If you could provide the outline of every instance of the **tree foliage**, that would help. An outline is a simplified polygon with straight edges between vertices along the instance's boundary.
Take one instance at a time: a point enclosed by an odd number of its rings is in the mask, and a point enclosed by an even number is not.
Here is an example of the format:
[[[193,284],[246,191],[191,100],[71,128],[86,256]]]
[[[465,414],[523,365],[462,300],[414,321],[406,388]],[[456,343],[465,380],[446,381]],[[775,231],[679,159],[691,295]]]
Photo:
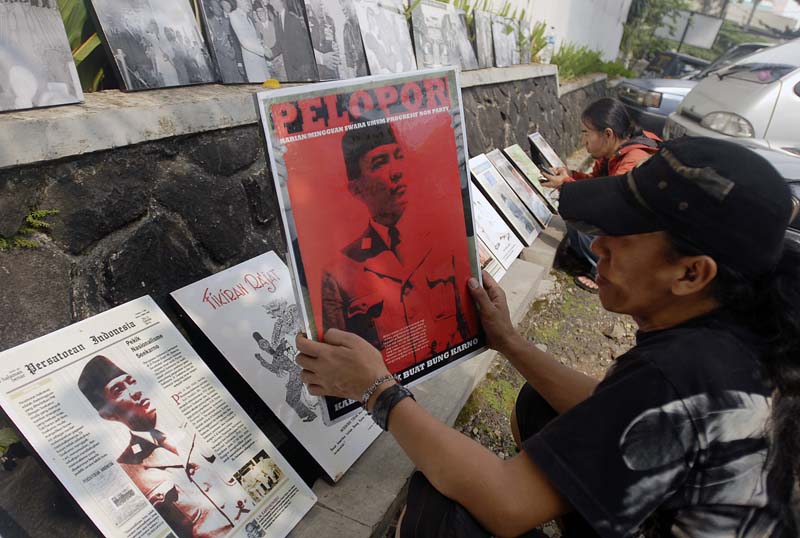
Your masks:
[[[680,10],[685,10],[690,8],[689,0],[632,0],[627,21],[624,26],[623,35],[620,48],[621,57],[636,59],[644,58],[654,52],[667,46],[668,41],[655,35],[655,31],[666,23]]]

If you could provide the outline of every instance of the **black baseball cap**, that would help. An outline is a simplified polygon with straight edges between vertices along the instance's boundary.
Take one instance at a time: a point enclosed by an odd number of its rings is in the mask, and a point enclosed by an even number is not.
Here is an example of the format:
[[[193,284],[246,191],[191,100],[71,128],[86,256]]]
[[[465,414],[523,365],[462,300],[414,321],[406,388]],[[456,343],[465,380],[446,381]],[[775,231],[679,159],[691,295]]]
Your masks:
[[[385,122],[372,123],[366,122],[352,124],[350,130],[345,133],[341,143],[343,156],[349,180],[360,178],[362,172],[359,165],[360,158],[370,151],[378,147],[389,144],[393,144],[397,142],[394,132],[390,124]]]
[[[766,159],[743,146],[730,141],[708,138],[683,138],[666,142],[658,152],[626,175],[592,179],[565,184],[560,192],[559,211],[564,219],[577,228],[590,234],[618,236],[664,231],[691,244],[723,265],[747,275],[760,275],[773,269],[782,253],[784,235],[793,211],[792,195],[783,178]]]

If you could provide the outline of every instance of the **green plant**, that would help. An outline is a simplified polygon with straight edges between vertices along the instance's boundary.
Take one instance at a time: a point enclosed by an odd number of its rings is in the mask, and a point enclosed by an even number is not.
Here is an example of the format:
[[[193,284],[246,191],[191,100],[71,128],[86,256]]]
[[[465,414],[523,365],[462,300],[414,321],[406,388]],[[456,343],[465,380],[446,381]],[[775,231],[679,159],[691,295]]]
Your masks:
[[[58,0],[58,6],[63,19],[71,49],[83,90],[88,92],[96,91],[105,87],[106,75],[109,71],[108,61],[101,45],[102,41],[89,14],[87,0]]]
[[[33,248],[40,245],[31,236],[36,233],[46,232],[52,228],[52,224],[46,221],[47,217],[58,214],[59,210],[42,210],[32,209],[24,219],[24,222],[15,235],[9,238],[0,237],[0,250],[6,250],[12,248]]]
[[[607,73],[611,78],[622,76],[629,77],[633,74],[618,62],[607,62],[602,59],[602,53],[584,46],[565,41],[551,59],[551,63],[558,66],[560,79],[565,80],[573,79],[586,74],[595,73]]]
[[[536,21],[532,27],[529,39],[529,45],[531,53],[531,57],[533,58],[537,57],[539,53],[547,45],[546,36],[547,24],[543,21]]]

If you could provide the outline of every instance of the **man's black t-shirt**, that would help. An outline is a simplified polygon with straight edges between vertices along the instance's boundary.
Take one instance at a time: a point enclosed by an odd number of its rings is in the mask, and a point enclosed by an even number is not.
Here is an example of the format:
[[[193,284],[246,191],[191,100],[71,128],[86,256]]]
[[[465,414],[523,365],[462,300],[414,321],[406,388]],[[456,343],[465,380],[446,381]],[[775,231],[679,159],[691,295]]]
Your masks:
[[[767,538],[779,535],[778,510],[782,501],[767,493],[767,427],[771,402],[771,389],[758,357],[764,352],[760,340],[730,319],[724,312],[717,312],[669,329],[637,334],[637,345],[617,360],[590,398],[568,411],[524,443],[524,449],[566,499],[604,538],[633,536],[648,517],[655,514],[670,536],[697,538]]]

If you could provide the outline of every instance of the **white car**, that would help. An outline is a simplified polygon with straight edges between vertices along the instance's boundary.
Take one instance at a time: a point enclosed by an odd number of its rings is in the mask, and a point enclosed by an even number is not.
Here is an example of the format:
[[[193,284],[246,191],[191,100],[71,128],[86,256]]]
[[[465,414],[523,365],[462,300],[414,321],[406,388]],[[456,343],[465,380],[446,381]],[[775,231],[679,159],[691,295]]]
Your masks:
[[[760,145],[773,148],[796,147],[800,144],[800,38],[765,49],[745,57],[726,68],[712,73],[691,90],[676,111],[670,114],[664,129],[664,138],[668,139],[683,136],[702,136],[720,138],[732,137],[749,139]]]

